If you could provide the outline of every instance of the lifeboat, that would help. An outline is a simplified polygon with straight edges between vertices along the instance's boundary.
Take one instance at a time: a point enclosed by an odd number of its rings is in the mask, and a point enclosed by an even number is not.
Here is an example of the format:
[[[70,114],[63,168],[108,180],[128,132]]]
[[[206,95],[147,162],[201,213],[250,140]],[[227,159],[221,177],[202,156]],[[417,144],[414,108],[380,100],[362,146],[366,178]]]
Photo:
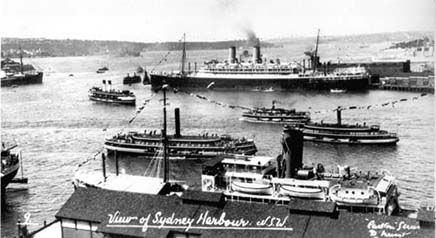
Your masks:
[[[339,205],[378,205],[381,200],[381,196],[379,192],[373,187],[368,187],[363,189],[355,188],[350,188],[342,187],[339,183],[330,188],[330,193],[329,195],[331,200],[335,202]]]
[[[243,193],[254,194],[269,195],[273,194],[273,188],[272,184],[254,183],[240,182],[232,181],[231,186],[232,190],[235,191]]]
[[[284,178],[278,179],[274,178],[273,183],[279,187],[278,191],[280,195],[292,197],[302,198],[309,199],[314,199],[327,200],[327,194],[330,183],[329,181],[317,180],[288,179]]]

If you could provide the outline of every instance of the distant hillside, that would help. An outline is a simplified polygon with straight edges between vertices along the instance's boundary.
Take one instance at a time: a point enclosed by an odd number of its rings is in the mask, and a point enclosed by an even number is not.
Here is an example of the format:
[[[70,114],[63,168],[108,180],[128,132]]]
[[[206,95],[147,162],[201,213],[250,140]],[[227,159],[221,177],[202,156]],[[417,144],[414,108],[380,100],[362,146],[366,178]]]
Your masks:
[[[432,40],[427,37],[423,37],[422,39],[416,39],[411,41],[403,42],[396,43],[391,46],[390,49],[395,49],[397,48],[404,49],[418,47],[426,47],[433,46],[434,44],[434,40]]]
[[[413,40],[426,38],[432,40],[434,36],[434,32],[402,32],[384,33],[364,34],[354,35],[332,36],[326,35],[327,33],[323,34],[321,30],[320,37],[320,43],[339,42],[350,42],[362,44],[367,44],[385,42],[394,42],[413,41]],[[315,43],[316,39],[316,32],[313,37],[300,37],[273,39],[267,41],[276,44],[284,45],[305,42],[311,42]]]
[[[19,56],[21,47],[24,56],[29,57],[62,56],[110,55],[121,56],[139,56],[140,52],[146,51],[171,50],[181,50],[181,46],[180,42],[163,42],[149,43],[118,41],[75,40],[69,39],[61,40],[57,40],[41,38],[1,38],[1,57],[15,57]],[[334,43],[340,45],[340,44],[355,43],[363,46],[374,43],[389,42],[394,47],[402,47],[408,44],[416,45],[418,39],[426,39],[426,42],[432,42],[434,45],[434,37],[433,32],[406,32],[384,33],[366,34],[343,36],[327,36],[321,30],[320,40],[320,44]],[[187,42],[186,45],[187,50],[227,49],[231,46],[241,47],[246,48],[254,44],[256,37],[253,33],[248,40],[220,41],[216,42]],[[273,39],[261,41],[261,47],[282,47],[288,45],[310,45],[315,44],[316,38],[315,33],[313,37],[300,37]]]
[[[102,55],[106,54],[123,56],[127,55],[138,56],[140,52],[145,51],[170,50],[181,50],[181,42],[145,43],[121,41],[106,41],[84,40],[73,40],[69,39],[63,40],[56,40],[41,38],[1,38],[1,57],[17,57],[20,53],[20,47],[24,56],[31,57],[60,56],[75,56],[98,55]],[[186,46],[187,50],[225,49],[231,46],[241,47],[248,46],[250,43],[246,40],[236,40],[234,41],[204,42],[186,42]],[[261,47],[274,47],[277,45],[267,42],[261,42]]]

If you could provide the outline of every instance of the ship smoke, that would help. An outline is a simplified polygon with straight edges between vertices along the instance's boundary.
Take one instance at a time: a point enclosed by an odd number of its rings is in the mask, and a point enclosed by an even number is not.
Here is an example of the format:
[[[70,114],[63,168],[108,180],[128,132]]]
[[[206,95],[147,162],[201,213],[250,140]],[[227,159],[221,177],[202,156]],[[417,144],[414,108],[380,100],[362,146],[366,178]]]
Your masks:
[[[250,28],[245,28],[244,31],[246,35],[247,39],[247,41],[248,45],[253,46],[259,46],[259,39],[257,37],[255,32]]]

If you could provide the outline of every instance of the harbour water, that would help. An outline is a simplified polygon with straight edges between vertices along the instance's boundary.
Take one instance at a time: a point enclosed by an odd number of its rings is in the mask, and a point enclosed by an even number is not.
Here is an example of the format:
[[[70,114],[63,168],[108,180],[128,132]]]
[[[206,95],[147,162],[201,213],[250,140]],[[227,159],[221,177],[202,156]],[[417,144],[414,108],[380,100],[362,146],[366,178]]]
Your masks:
[[[137,108],[153,94],[149,85],[135,84],[130,86],[122,84],[122,78],[128,73],[132,74],[138,66],[145,66],[150,71],[166,52],[148,52],[144,57],[117,57],[103,56],[46,58],[34,59],[30,62],[45,70],[44,84],[1,88],[1,135],[3,143],[17,143],[22,151],[24,175],[30,179],[27,185],[10,184],[7,189],[6,205],[2,212],[1,225],[1,237],[10,237],[16,235],[16,219],[23,219],[25,212],[31,212],[31,222],[41,225],[44,220],[52,220],[55,214],[73,191],[72,180],[76,165],[102,150],[104,138],[113,136],[120,131],[159,129],[162,123],[162,94],[155,95],[132,124],[127,123],[135,114],[136,108],[96,103],[88,100],[87,91],[93,86],[100,86],[103,79],[112,81],[113,87],[133,90],[137,97]],[[354,146],[305,143],[304,152],[304,163],[322,163],[328,168],[341,164],[366,170],[388,169],[397,177],[401,193],[400,203],[403,207],[416,208],[422,203],[434,201],[434,94],[423,97],[414,92],[372,91],[355,93],[333,94],[329,92],[284,92],[210,91],[202,90],[193,92],[214,100],[233,105],[254,106],[270,106],[273,100],[278,101],[277,107],[294,107],[300,110],[309,109],[313,111],[331,109],[341,106],[365,106],[418,96],[418,100],[409,100],[393,105],[360,110],[347,110],[342,113],[343,123],[353,123],[380,124],[382,129],[398,133],[400,140],[397,146]],[[219,106],[186,94],[169,92],[169,134],[174,132],[173,108],[180,107],[182,132],[188,134],[215,133],[243,137],[254,138],[260,155],[277,156],[281,149],[280,141],[281,125],[253,124],[239,120],[242,110]],[[193,188],[199,188],[200,182],[199,176],[201,161],[172,161],[171,177],[187,181]],[[127,173],[143,174],[147,163],[141,158],[122,158],[120,168]],[[201,62],[213,58],[225,59],[227,51],[193,51],[189,56]],[[336,121],[336,113],[313,113],[312,120]],[[172,57],[157,69],[176,69],[178,58]],[[99,170],[102,164],[95,160],[90,165],[91,170]],[[103,74],[96,74],[95,70],[106,65],[110,70]],[[109,166],[113,166],[113,161],[109,161]]]

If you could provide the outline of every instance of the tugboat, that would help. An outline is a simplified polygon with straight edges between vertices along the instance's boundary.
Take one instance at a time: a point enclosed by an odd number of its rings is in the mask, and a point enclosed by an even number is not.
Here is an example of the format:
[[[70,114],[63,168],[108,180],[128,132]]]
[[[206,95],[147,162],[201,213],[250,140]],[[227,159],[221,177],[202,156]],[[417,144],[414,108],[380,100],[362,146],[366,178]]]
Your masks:
[[[239,156],[220,158],[203,163],[202,171],[202,190],[210,192],[223,192],[227,199],[240,201],[270,203],[281,205],[289,204],[294,199],[306,199],[337,203],[338,208],[358,212],[368,212],[380,214],[392,215],[399,211],[398,198],[399,194],[395,179],[388,171],[375,172],[364,174],[355,172],[351,173],[351,169],[347,166],[339,166],[337,172],[333,173],[327,172],[322,164],[315,166],[303,165],[302,160],[303,136],[301,130],[290,127],[285,127],[282,140],[283,152],[277,157],[277,161],[271,157],[247,156]]]
[[[23,65],[22,54],[20,54],[20,63],[14,61],[8,58],[1,61],[1,68],[2,72],[1,79],[1,87],[8,86],[18,85],[33,84],[41,84],[43,80],[43,73],[36,70],[33,65]]]
[[[135,75],[131,76],[128,73],[127,75],[123,80],[123,84],[127,84],[140,83],[141,81],[141,77],[135,73],[133,74]]]
[[[181,135],[180,130],[180,112],[177,107],[175,110],[175,123],[176,133],[172,136],[168,135],[167,138],[168,153],[169,157],[197,158],[214,157],[218,155],[227,154],[242,154],[251,155],[257,152],[257,149],[252,139],[240,138],[236,139],[226,135],[220,136],[216,134],[211,135],[207,133],[202,135]],[[116,135],[112,138],[105,140],[104,147],[110,152],[114,151],[149,156],[153,156],[163,149],[162,135],[153,131],[144,131],[143,133],[135,132],[130,132],[126,134],[122,134]]]
[[[281,205],[290,203],[291,198],[307,199],[328,201],[328,190],[332,185],[331,181],[323,180],[318,174],[324,172],[307,166],[302,166],[302,144],[303,140],[301,131],[295,130],[301,134],[301,140],[297,141],[295,135],[290,142],[289,137],[285,132],[282,144],[285,152],[276,159],[272,157],[256,156],[237,156],[220,158],[204,163],[202,170],[202,191],[222,192],[230,199],[241,201],[272,203]],[[291,160],[288,148],[290,146],[293,150],[293,157]]]
[[[370,144],[391,145],[395,145],[399,140],[398,136],[394,133],[390,133],[380,129],[380,125],[375,125],[367,126],[366,123],[353,125],[341,123],[341,109],[340,106],[337,110],[337,123],[325,123],[321,121],[321,123],[311,122],[301,125],[297,125],[303,130],[304,136],[304,140],[308,141],[329,143],[338,144]]]
[[[106,88],[106,82],[107,81],[103,80],[103,88],[96,87],[92,87],[88,92],[88,96],[90,100],[101,102],[112,103],[114,103],[126,105],[135,105],[136,103],[136,98],[133,92],[132,92],[128,90],[116,90],[111,88],[111,82],[109,79],[108,82],[109,89]]]
[[[271,108],[255,108],[243,113],[242,118],[243,119],[249,122],[277,123],[279,124],[281,123],[302,124],[307,123],[310,119],[310,112],[296,111],[295,109],[291,109],[275,108],[275,102],[273,99]]]
[[[2,142],[1,161],[1,190],[3,195],[7,186],[13,179],[16,175],[20,167],[20,154],[18,153],[11,153],[11,150],[15,148],[17,146],[15,145],[8,148],[5,148],[4,144]]]
[[[188,62],[188,70],[185,69],[186,62],[186,51],[185,42],[183,39],[181,69],[179,72],[150,73],[152,89],[160,87],[164,81],[171,86],[177,88],[210,88],[212,84],[217,89],[257,90],[260,88],[269,88],[268,91],[287,90],[298,88],[318,90],[329,90],[332,88],[337,88],[349,90],[364,90],[368,88],[370,76],[366,69],[362,72],[352,70],[348,70],[341,72],[333,72],[329,73],[329,65],[326,63],[322,64],[319,60],[318,51],[319,31],[318,34],[315,52],[305,52],[309,57],[307,65],[305,60],[301,63],[297,62],[285,63],[280,61],[280,59],[270,59],[262,58],[259,40],[253,47],[253,55],[252,59],[242,60],[242,56],[238,59],[236,56],[236,47],[232,46],[229,50],[229,56],[228,60],[221,62],[214,60],[205,63],[204,67],[198,70],[195,63],[193,72]]]

